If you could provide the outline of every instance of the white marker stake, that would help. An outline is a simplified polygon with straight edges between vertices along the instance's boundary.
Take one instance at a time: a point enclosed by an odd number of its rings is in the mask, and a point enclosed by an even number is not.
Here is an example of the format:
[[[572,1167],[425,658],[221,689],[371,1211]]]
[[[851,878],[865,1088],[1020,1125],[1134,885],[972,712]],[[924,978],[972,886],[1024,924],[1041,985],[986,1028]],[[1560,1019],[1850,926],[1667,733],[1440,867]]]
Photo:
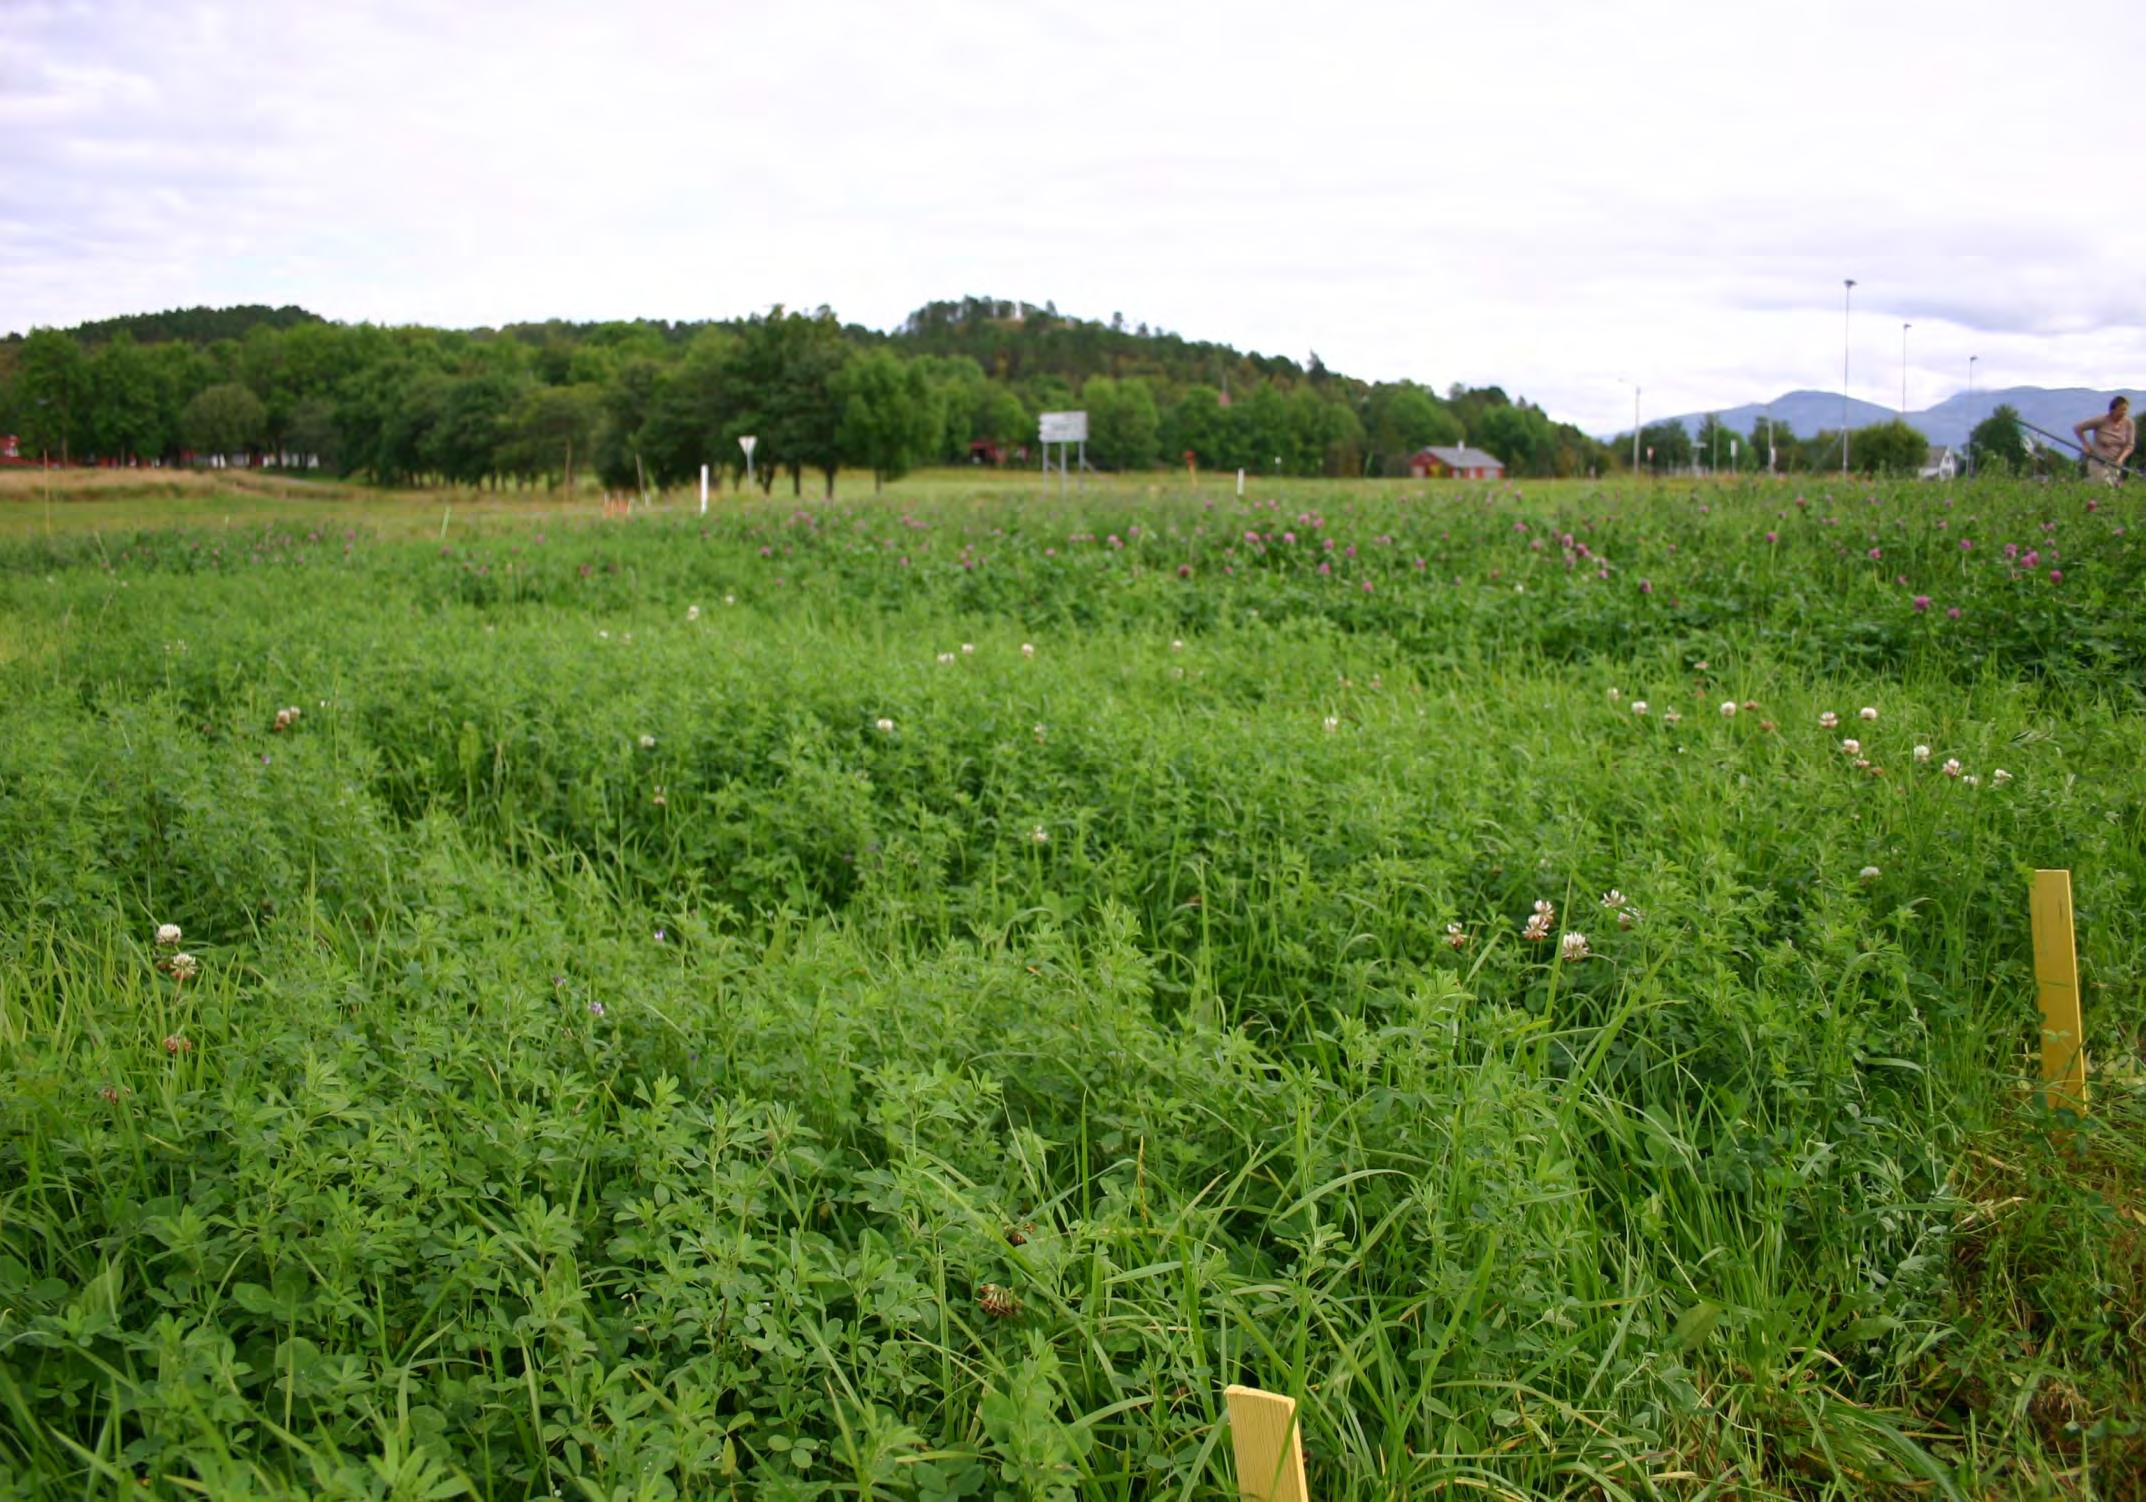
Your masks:
[[[701,466],[700,475],[700,514],[705,515],[708,509],[709,495],[709,479],[710,475],[709,466],[705,463]]]
[[[1241,468],[1237,471],[1236,490],[1236,496],[1241,499],[1245,492],[1245,470]]]

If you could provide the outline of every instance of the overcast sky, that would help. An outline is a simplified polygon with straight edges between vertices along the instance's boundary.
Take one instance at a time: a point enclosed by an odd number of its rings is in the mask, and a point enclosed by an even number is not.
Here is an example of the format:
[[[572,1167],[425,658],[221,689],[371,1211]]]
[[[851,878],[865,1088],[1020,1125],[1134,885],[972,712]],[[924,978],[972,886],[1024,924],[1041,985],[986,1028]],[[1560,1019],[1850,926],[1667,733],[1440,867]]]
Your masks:
[[[2146,384],[2146,199],[2138,192],[2142,121],[2127,114],[2146,23],[2116,8],[1989,1],[1807,0],[1791,5],[1484,0],[1480,3],[881,0],[370,0],[0,0],[0,331],[193,304],[298,303],[332,318],[470,326],[553,317],[722,318],[783,301],[885,328],[925,301],[971,293],[1020,298],[1326,363],[1362,377],[1501,385],[1595,431],[1629,426],[1635,381],[1649,415],[1722,406],[1842,380],[1844,277],[1855,277],[1851,390],[1897,405],[1908,321],[1908,405],[1920,409],[1960,389],[1975,354],[1978,386]]]

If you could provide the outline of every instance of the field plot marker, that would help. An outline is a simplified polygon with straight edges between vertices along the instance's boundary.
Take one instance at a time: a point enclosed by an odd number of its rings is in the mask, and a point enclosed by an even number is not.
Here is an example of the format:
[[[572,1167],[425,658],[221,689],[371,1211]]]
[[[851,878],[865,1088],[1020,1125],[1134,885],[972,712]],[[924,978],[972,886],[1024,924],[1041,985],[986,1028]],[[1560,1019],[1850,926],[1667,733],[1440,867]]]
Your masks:
[[[2034,964],[2042,1022],[2042,1076],[2046,1104],[2084,1114],[2087,1106],[2087,1086],[2070,875],[2068,870],[2036,870],[2031,900]]]
[[[1309,1502],[1300,1433],[1296,1421],[1297,1401],[1293,1398],[1235,1384],[1225,1387],[1241,1502]]]

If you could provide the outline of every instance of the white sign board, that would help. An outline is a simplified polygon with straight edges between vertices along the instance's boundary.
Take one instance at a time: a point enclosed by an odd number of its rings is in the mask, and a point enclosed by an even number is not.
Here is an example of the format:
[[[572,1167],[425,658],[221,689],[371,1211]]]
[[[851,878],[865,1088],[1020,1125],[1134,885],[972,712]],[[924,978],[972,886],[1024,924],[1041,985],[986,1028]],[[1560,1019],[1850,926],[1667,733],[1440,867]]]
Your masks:
[[[740,436],[738,441],[748,460],[752,458],[757,442],[757,437],[753,435]]]
[[[1086,411],[1069,412],[1046,412],[1039,415],[1039,441],[1043,443],[1085,443],[1088,433]]]

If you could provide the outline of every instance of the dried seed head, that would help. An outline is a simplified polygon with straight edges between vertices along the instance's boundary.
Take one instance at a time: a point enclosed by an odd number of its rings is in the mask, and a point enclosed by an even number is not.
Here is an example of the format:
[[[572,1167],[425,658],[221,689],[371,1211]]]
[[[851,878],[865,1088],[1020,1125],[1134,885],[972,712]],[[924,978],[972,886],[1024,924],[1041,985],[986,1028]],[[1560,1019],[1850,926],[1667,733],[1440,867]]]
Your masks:
[[[995,1319],[1011,1319],[1020,1313],[1023,1306],[1018,1297],[1008,1288],[992,1283],[985,1283],[979,1287],[977,1294],[978,1305],[984,1313]]]

